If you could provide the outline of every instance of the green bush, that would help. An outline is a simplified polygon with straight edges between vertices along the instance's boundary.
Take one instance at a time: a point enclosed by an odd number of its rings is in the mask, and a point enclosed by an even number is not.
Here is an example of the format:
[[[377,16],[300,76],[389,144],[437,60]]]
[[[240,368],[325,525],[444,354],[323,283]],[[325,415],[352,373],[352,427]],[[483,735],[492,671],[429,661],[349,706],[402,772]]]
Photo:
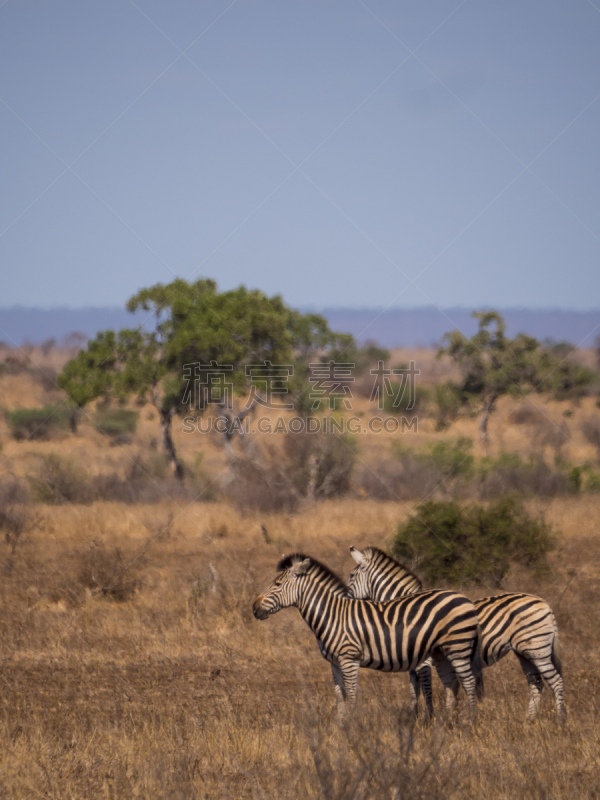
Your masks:
[[[474,474],[475,459],[471,451],[474,442],[469,437],[459,437],[455,439],[443,440],[430,444],[427,456],[434,466],[438,468],[445,478],[460,476],[467,479]]]
[[[430,396],[430,392],[427,388],[418,386],[414,387],[412,398],[407,385],[403,389],[400,383],[391,382],[392,395],[384,391],[383,398],[383,402],[384,410],[389,413],[418,415],[426,413]],[[411,399],[414,399],[414,405],[409,410],[408,406]]]
[[[588,463],[583,465],[574,467],[569,471],[567,475],[571,488],[572,492],[577,493],[582,491],[595,493],[600,492],[600,474],[593,469]]]
[[[460,585],[474,584],[500,586],[513,561],[541,572],[547,568],[546,555],[555,545],[550,527],[542,520],[530,516],[521,502],[511,495],[504,495],[486,507],[477,504],[462,506],[457,503],[429,501],[417,507],[414,515],[405,523],[398,526],[392,548],[393,555],[419,569],[429,583],[435,586],[442,582]]]
[[[456,420],[463,406],[463,399],[460,389],[451,381],[447,381],[441,384],[436,384],[433,389],[433,415],[435,419],[437,431],[445,430]]]
[[[104,410],[96,414],[95,421],[95,425],[98,431],[111,439],[113,444],[123,444],[131,441],[131,434],[135,433],[137,426],[139,414],[136,410],[123,408],[112,409]]]
[[[29,439],[48,439],[53,431],[69,430],[69,416],[68,409],[64,406],[48,406],[42,408],[18,409],[7,414],[7,423],[11,430],[14,438],[18,440]]]
[[[406,448],[399,442],[392,442],[392,449],[393,455],[407,467],[409,461],[420,465],[425,472],[435,477],[435,484],[441,484],[446,482],[450,479],[458,478],[468,480],[474,476],[475,470],[475,459],[471,451],[473,444],[472,439],[465,437],[457,437],[457,438],[428,443],[426,451],[416,452],[410,448]],[[429,490],[422,493],[428,494]]]

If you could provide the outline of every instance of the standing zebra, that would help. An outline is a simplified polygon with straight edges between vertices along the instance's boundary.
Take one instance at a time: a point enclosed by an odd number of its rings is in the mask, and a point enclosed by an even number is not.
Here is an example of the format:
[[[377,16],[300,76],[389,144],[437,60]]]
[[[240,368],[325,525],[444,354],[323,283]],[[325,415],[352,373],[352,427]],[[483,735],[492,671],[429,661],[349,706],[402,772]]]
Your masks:
[[[563,683],[561,662],[558,652],[558,634],[556,620],[550,607],[545,601],[533,595],[518,593],[506,593],[474,601],[479,620],[481,657],[484,666],[491,666],[512,650],[517,657],[530,687],[530,698],[527,719],[533,721],[539,708],[544,678],[554,693],[558,717],[562,721],[567,717],[563,699]],[[366,598],[383,602],[401,597],[412,591],[420,591],[420,581],[400,563],[377,548],[369,547],[362,551],[350,547],[351,553],[357,565],[351,574],[348,585],[350,596],[357,598]],[[458,681],[451,674],[451,665],[441,665],[440,677],[455,695],[458,689]]]
[[[315,559],[296,553],[284,558],[277,566],[279,574],[267,591],[256,598],[253,605],[254,617],[264,619],[283,608],[296,606],[316,637],[322,656],[331,663],[338,708],[342,713],[346,699],[352,707],[355,701],[359,667],[363,667],[385,671],[406,671],[416,669],[434,649],[449,661],[468,697],[472,715],[475,715],[475,681],[471,669],[471,662],[475,656],[478,624],[475,608],[468,599],[454,592],[437,590],[416,594],[384,604],[347,597],[345,584],[326,567]]]

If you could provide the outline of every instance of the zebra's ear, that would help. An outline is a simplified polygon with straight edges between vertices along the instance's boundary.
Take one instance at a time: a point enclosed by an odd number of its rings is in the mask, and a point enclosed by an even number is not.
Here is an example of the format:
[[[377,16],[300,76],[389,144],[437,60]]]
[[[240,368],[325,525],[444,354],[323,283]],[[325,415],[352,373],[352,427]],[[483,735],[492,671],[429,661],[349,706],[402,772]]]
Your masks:
[[[353,558],[358,565],[362,565],[366,564],[366,560],[364,555],[361,551],[357,549],[350,545],[350,551]]]
[[[302,561],[294,563],[291,569],[291,573],[298,576],[307,573],[311,565],[311,558],[307,558]]]

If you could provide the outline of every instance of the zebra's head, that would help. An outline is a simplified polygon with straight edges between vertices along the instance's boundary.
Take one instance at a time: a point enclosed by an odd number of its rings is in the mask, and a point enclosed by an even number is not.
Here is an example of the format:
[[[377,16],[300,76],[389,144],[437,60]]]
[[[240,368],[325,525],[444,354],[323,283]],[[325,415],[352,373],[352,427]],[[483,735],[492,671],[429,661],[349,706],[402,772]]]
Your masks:
[[[257,597],[253,604],[253,614],[258,619],[265,619],[270,615],[284,608],[292,606],[300,607],[303,602],[307,602],[305,597],[305,589],[310,586],[312,596],[324,592],[343,597],[348,597],[347,586],[334,572],[317,560],[299,553],[295,553],[282,559],[279,563],[277,569],[279,574],[268,590]]]
[[[256,618],[262,620],[282,609],[297,604],[299,596],[300,584],[300,578],[308,573],[312,563],[311,559],[301,554],[294,554],[282,560],[277,567],[280,573],[267,590],[256,598],[253,604],[253,613]]]
[[[348,582],[348,592],[350,597],[356,599],[369,599],[371,596],[371,591],[369,569],[372,557],[372,548],[368,547],[363,552],[352,546],[350,548],[351,554],[357,565],[351,573]]]
[[[379,601],[389,601],[416,592],[422,591],[422,584],[418,577],[397,560],[376,547],[367,547],[362,551],[350,546],[351,554],[357,565],[349,576],[348,587],[349,596],[356,599],[367,599]]]

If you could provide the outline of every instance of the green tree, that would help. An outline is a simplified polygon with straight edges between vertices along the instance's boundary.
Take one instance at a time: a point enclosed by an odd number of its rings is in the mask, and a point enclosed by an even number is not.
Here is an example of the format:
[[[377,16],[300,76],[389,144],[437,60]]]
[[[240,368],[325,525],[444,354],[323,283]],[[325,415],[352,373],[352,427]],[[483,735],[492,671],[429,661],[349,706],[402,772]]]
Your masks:
[[[117,336],[113,331],[100,332],[96,339],[89,341],[87,350],[80,350],[76,357],[67,363],[57,378],[57,385],[67,393],[70,403],[70,424],[72,432],[77,432],[77,421],[81,411],[87,404],[98,397],[108,395],[113,382],[113,374],[118,362],[118,350],[123,347]]]
[[[479,321],[478,332],[469,339],[459,330],[455,330],[442,337],[447,344],[439,350],[438,357],[447,354],[460,366],[463,376],[460,388],[464,400],[474,402],[481,412],[480,429],[482,440],[487,440],[489,419],[499,398],[507,393],[522,392],[537,388],[539,384],[539,353],[540,343],[534,338],[522,333],[511,339],[505,335],[505,324],[501,315],[494,311],[472,313]]]
[[[137,292],[126,304],[130,312],[144,310],[153,312],[155,324],[151,332],[135,329],[102,332],[64,368],[58,382],[79,408],[98,397],[124,399],[134,397],[138,402],[150,402],[158,411],[164,450],[176,476],[182,479],[183,469],[176,453],[172,437],[172,420],[176,415],[193,412],[201,414],[206,408],[205,395],[191,389],[198,368],[216,365],[228,367],[221,385],[232,384],[237,394],[244,395],[250,383],[245,368],[250,365],[293,365],[295,369],[290,385],[296,406],[300,406],[306,393],[306,377],[310,360],[323,358],[341,342],[352,339],[331,332],[325,319],[316,314],[303,314],[287,307],[280,296],[268,297],[258,290],[249,290],[242,286],[234,290],[219,292],[215,281],[204,279],[191,283],[177,279],[167,285],[159,284]],[[234,416],[223,407],[223,412],[234,422]],[[248,408],[236,416],[238,421],[248,412]]]

